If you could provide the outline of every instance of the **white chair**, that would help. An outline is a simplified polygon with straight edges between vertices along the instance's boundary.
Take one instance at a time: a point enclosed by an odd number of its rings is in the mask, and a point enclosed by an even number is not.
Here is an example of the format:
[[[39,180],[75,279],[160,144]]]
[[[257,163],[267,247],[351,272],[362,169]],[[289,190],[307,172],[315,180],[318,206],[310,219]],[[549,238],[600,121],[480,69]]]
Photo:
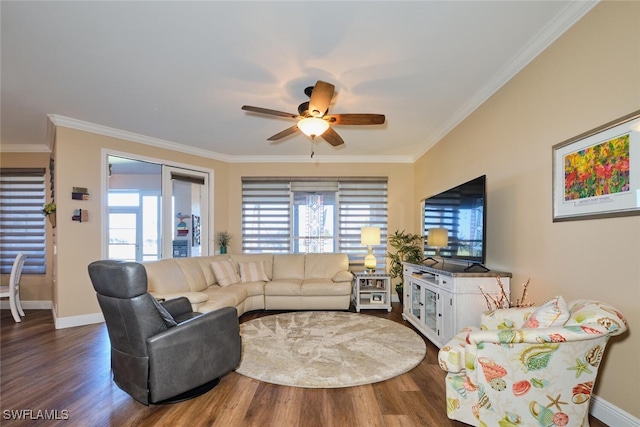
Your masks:
[[[7,286],[0,286],[0,298],[4,298],[8,297],[10,306],[11,312],[16,322],[21,322],[21,316],[26,316],[21,306],[19,290],[19,285],[22,271],[27,254],[19,253],[16,257],[11,270],[9,285]]]

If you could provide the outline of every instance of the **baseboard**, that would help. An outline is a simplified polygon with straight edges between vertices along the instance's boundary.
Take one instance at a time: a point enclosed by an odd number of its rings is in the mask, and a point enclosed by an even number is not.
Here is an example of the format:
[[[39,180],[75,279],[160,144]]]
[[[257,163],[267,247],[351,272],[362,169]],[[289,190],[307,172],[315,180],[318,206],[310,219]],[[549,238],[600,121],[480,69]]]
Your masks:
[[[23,309],[51,309],[52,305],[51,301],[29,301],[21,300],[21,305]],[[0,303],[0,309],[10,309],[9,302],[8,300],[2,300]]]
[[[62,329],[71,327],[82,326],[91,324],[102,323],[104,322],[104,317],[102,313],[96,313],[84,315],[61,317],[56,316],[55,310],[52,310],[54,321],[55,329]]]
[[[603,399],[593,395],[591,398],[590,415],[591,415],[609,426],[624,427],[636,427],[640,426],[640,419],[639,419],[624,411]]]

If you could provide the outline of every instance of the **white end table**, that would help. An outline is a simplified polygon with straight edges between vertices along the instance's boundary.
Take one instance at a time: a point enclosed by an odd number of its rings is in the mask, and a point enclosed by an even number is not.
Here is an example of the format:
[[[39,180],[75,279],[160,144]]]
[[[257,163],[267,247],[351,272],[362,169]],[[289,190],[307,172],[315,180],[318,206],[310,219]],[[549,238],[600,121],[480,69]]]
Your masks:
[[[383,272],[375,272],[373,273],[362,272],[354,274],[352,298],[357,313],[362,309],[387,309],[388,312],[391,312],[391,276]]]

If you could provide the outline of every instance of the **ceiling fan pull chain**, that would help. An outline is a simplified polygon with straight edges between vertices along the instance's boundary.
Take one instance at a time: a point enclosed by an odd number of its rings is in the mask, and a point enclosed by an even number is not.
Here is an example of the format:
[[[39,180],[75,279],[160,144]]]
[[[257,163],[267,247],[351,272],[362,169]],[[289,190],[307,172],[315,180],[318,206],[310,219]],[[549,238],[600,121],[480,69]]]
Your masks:
[[[313,136],[310,143],[311,145],[311,158],[313,158],[314,154],[314,149],[313,145],[314,143]]]

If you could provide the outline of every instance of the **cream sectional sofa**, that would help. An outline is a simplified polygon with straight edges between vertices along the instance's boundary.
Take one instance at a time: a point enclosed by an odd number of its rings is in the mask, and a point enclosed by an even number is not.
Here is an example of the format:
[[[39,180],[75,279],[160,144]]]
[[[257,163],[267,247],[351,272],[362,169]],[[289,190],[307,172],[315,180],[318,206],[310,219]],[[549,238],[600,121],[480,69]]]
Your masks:
[[[175,258],[144,262],[148,278],[148,290],[156,298],[165,300],[183,296],[189,299],[195,312],[206,312],[229,306],[236,307],[239,316],[248,311],[265,309],[272,310],[311,310],[315,309],[348,310],[350,304],[353,276],[349,271],[349,260],[347,254],[227,254],[211,256],[182,258]],[[240,272],[240,267],[255,266],[263,266],[268,280],[247,281],[251,275],[243,276],[238,283],[221,286],[212,268],[212,262],[230,261],[236,272]]]

